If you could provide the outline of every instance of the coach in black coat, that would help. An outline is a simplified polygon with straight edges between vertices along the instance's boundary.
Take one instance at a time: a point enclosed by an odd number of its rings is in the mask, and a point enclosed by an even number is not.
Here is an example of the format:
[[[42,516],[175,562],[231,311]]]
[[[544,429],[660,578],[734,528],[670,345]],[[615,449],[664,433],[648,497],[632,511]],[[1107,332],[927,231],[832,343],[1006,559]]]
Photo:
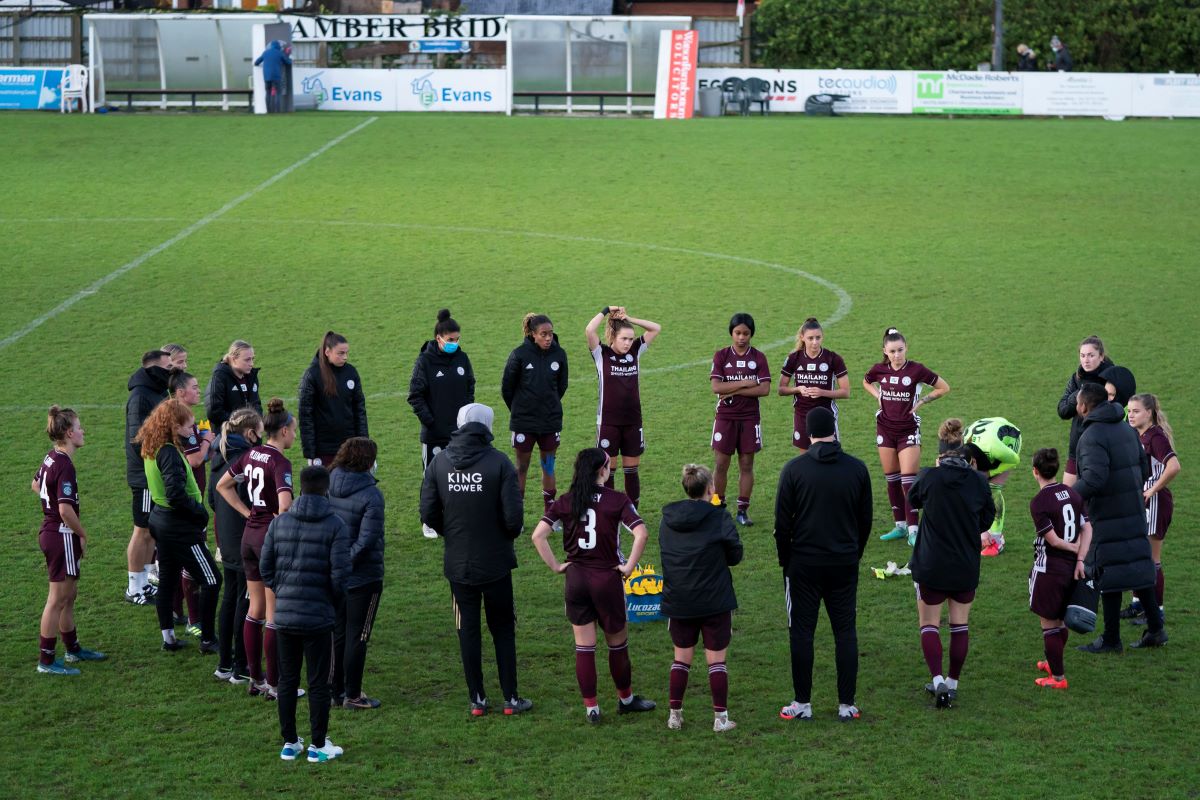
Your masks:
[[[995,517],[995,506],[986,477],[955,450],[939,458],[937,466],[921,470],[908,495],[912,507],[922,509],[917,539],[910,562],[913,580],[924,588],[950,593],[974,591],[979,583],[981,552],[981,534],[989,529]]]
[[[662,610],[664,616],[675,619],[689,619],[706,617],[737,609],[737,601],[729,568],[740,563],[743,557],[743,546],[733,521],[726,509],[701,499],[684,499],[663,507],[660,525],[660,555],[664,579]]]
[[[1105,390],[1097,386],[1090,386],[1079,392],[1078,411],[1083,420],[1078,452],[1079,479],[1074,488],[1087,503],[1088,516],[1093,527],[1092,550],[1088,557],[1104,605],[1104,630],[1101,638],[1086,647],[1094,653],[1120,649],[1119,616],[1122,591],[1135,590],[1147,613],[1147,631],[1139,645],[1166,643],[1154,590],[1155,568],[1147,536],[1143,487],[1149,472],[1149,463],[1137,433],[1126,421],[1123,408],[1116,403],[1108,402]]]
[[[869,537],[872,518],[872,496],[867,468],[862,461],[843,452],[836,438],[835,418],[830,410],[819,406],[808,412],[806,422],[812,445],[805,454],[790,460],[781,472],[776,498],[775,535],[779,563],[784,571],[789,607],[789,632],[793,686],[800,716],[811,715],[813,640],[819,606],[823,600],[834,634],[839,703],[853,716],[858,666],[856,607],[859,562]]]

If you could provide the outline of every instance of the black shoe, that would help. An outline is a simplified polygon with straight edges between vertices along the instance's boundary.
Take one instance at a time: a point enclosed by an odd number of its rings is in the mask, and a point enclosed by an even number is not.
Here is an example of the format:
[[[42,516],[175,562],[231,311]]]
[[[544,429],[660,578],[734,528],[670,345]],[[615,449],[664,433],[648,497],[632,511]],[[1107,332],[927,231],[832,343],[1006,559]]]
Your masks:
[[[219,652],[219,645],[217,641],[204,641],[203,639],[200,643],[199,648],[200,653],[205,655],[218,654]]]
[[[1144,631],[1139,641],[1132,643],[1129,647],[1137,649],[1162,647],[1167,643],[1168,637],[1165,628],[1161,628],[1157,631],[1152,631],[1148,630]]]
[[[346,699],[344,695],[339,695],[335,694],[331,696],[331,708],[343,708]]]
[[[618,704],[618,714],[624,714],[653,711],[656,707],[656,703],[652,701],[635,694],[633,695],[628,703],[621,701]]]
[[[749,517],[747,511],[739,511],[736,515],[736,519],[737,523],[745,527],[753,526],[754,522]]]
[[[1144,615],[1144,611],[1140,605],[1141,604],[1131,604],[1120,611],[1120,619],[1132,619],[1136,617]]]
[[[935,686],[936,707],[942,709],[951,708],[953,701],[951,697],[951,690],[944,682],[940,682]]]
[[[1114,644],[1106,644],[1102,635],[1096,638],[1093,642],[1087,645],[1078,646],[1076,649],[1083,652],[1100,654],[1101,653],[1114,653],[1119,654],[1123,652],[1123,645],[1119,640]]]
[[[163,641],[161,649],[167,652],[175,652],[183,649],[187,646],[185,643],[179,640],[168,642]]]

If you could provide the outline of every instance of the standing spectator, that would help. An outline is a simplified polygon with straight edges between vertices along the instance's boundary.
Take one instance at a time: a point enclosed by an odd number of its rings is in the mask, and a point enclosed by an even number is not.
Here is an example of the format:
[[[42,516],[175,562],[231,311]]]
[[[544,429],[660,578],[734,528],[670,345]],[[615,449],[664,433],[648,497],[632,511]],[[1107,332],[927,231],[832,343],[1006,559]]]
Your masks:
[[[1052,71],[1063,72],[1069,72],[1073,70],[1073,61],[1068,49],[1058,36],[1056,35],[1052,37],[1050,44],[1051,48],[1054,52],[1054,61],[1051,67]]]
[[[281,105],[282,99],[284,66],[292,66],[292,61],[281,40],[272,40],[260,56],[255,60],[254,66],[262,66],[266,93],[267,113],[278,113],[283,110]]]
[[[474,402],[475,378],[470,360],[461,346],[461,328],[445,308],[438,311],[433,338],[423,345],[413,366],[407,400],[420,423],[421,461],[423,474],[436,454],[448,445],[452,433],[457,427],[456,419],[459,409]],[[423,534],[426,538],[436,538],[439,532],[422,524]]]
[[[374,474],[377,451],[377,444],[367,437],[353,437],[343,442],[332,463],[329,497],[332,508],[346,524],[349,532],[349,547],[352,570],[345,595],[339,604],[334,629],[334,666],[332,687],[334,704],[353,709],[374,709],[380,706],[380,700],[369,697],[361,691],[366,654],[383,587],[385,542],[384,538],[385,504]]]
[[[805,426],[812,444],[808,452],[789,461],[782,470],[776,497],[775,535],[779,564],[784,570],[788,616],[794,700],[780,711],[782,719],[812,719],[811,697],[814,635],[820,605],[823,601],[834,634],[840,721],[852,721],[861,715],[855,704],[858,663],[856,608],[859,563],[869,538],[872,519],[872,496],[867,468],[862,461],[844,452],[836,438],[836,420],[831,410],[818,406],[807,413]]]
[[[309,694],[310,742],[307,752],[308,762],[325,762],[342,756],[343,750],[326,737],[330,710],[330,674],[335,610],[351,570],[347,527],[333,511],[326,496],[330,477],[323,466],[308,466],[300,473],[301,495],[286,512],[272,520],[262,547],[259,568],[264,582],[276,598],[275,617],[279,659],[278,712],[283,743],[280,758],[294,761],[303,751],[303,741],[297,734],[295,719],[301,660],[306,662]]]
[[[1121,652],[1120,619],[1122,592],[1132,590],[1146,611],[1147,629],[1134,647],[1156,647],[1167,643],[1167,636],[1155,596],[1155,568],[1146,533],[1144,484],[1150,474],[1148,460],[1135,430],[1126,423],[1122,406],[1108,400],[1108,392],[1098,384],[1087,384],[1078,391],[1077,411],[1083,422],[1078,451],[1079,478],[1074,487],[1088,505],[1088,515],[1093,525],[1093,543],[1089,561],[1102,601],[1104,622],[1102,635],[1090,644],[1077,649],[1092,653]],[[1115,367],[1105,371],[1106,379],[1113,383],[1124,383],[1123,379],[1112,373]]]
[[[711,502],[715,490],[711,470],[695,463],[683,467],[683,488],[688,498],[664,506],[660,526],[660,543],[663,577],[662,613],[669,618],[668,630],[675,649],[669,683],[670,701],[668,729],[681,730],[683,701],[696,644],[703,635],[714,716],[714,732],[732,731],[737,724],[728,718],[728,678],[726,656],[732,635],[732,615],[737,606],[730,567],[742,562],[743,548],[736,527],[727,510]]]
[[[1017,71],[1038,71],[1038,57],[1036,52],[1025,44],[1021,43],[1017,47],[1018,58]]]
[[[344,441],[352,437],[365,437],[369,435],[364,393],[360,377],[355,367],[347,361],[349,346],[346,337],[328,330],[310,365],[302,377],[299,387],[299,426],[303,454],[309,464],[329,466]]]
[[[517,566],[513,542],[523,528],[523,503],[514,466],[510,460],[492,446],[493,410],[483,404],[469,404],[458,410],[457,427],[448,446],[433,459],[423,478],[420,506],[422,522],[439,532],[444,541],[443,573],[450,583],[462,662],[470,698],[468,707],[472,716],[483,716],[489,709],[482,671],[480,613],[482,604],[495,648],[499,680],[504,696],[503,711],[507,716],[531,710],[532,702],[518,695],[516,649],[516,620],[511,573]]]
[[[259,369],[254,366],[255,356],[254,347],[244,340],[234,340],[225,355],[214,368],[206,393],[205,402],[210,424],[214,430],[219,430],[236,409],[249,405],[261,415],[263,411],[259,393],[258,377]]]
[[[568,366],[566,353],[560,345],[550,318],[544,315],[531,313],[524,317],[522,325],[525,340],[509,354],[502,377],[501,394],[510,412],[510,426],[520,489],[523,496],[533,449],[536,443],[539,450],[542,479],[543,507],[548,508],[556,496],[555,463],[562,430],[563,412],[561,400],[568,387]]]
[[[597,411],[597,445],[612,458],[621,456],[625,493],[636,506],[640,499],[639,462],[645,448],[645,442],[640,395],[640,358],[661,331],[661,326],[651,321],[629,317],[624,307],[610,305],[603,308],[586,326],[585,337],[598,374],[599,397]],[[595,329],[608,316],[603,343]],[[642,326],[644,333],[638,338],[634,325]],[[608,488],[613,488],[614,480],[610,473]]]
[[[1129,399],[1127,410],[1128,423],[1138,432],[1141,443],[1150,461],[1150,475],[1143,486],[1146,503],[1147,530],[1156,572],[1156,599],[1161,613],[1163,606],[1164,579],[1161,560],[1162,545],[1173,516],[1173,495],[1168,485],[1181,471],[1180,462],[1174,450],[1173,432],[1159,401],[1155,394],[1136,394]],[[1135,624],[1145,624],[1145,614],[1136,601],[1127,609],[1122,611],[1122,616],[1133,619]]]
[[[956,701],[959,678],[969,650],[969,613],[979,581],[982,541],[995,516],[995,506],[985,477],[977,468],[967,447],[954,445],[945,435],[945,423],[939,434],[939,456],[935,467],[922,470],[908,494],[908,501],[914,509],[923,509],[910,566],[916,587],[921,646],[932,679],[925,689],[935,695],[937,708],[949,708]],[[942,606],[949,603],[950,638],[949,671],[943,674],[943,649],[939,631]]]
[[[84,431],[77,415],[72,409],[52,405],[49,409],[46,431],[53,444],[36,473],[30,488],[39,496],[44,517],[39,536],[39,544],[45,557],[49,579],[49,589],[40,624],[38,673],[76,676],[81,672],[55,659],[57,637],[62,635],[66,663],[105,660],[105,654],[81,647],[78,640],[74,614],[81,560],[84,555],[87,537],[79,516],[79,487],[72,458],[77,449],[84,445]]]
[[[1077,468],[1076,461],[1078,441],[1082,430],[1082,420],[1077,414],[1077,394],[1082,386],[1089,383],[1103,385],[1104,381],[1099,375],[1114,364],[1106,353],[1103,341],[1096,334],[1083,339],[1079,345],[1078,354],[1079,365],[1068,381],[1057,407],[1058,414],[1061,419],[1071,421],[1069,436],[1068,457],[1063,476],[1063,484],[1072,487],[1077,479]]]
[[[131,376],[128,382],[129,395],[126,406],[125,438],[127,482],[132,492],[133,529],[127,549],[128,583],[124,596],[126,601],[136,605],[148,605],[154,598],[156,591],[151,585],[151,573],[155,571],[154,562],[155,545],[150,533],[149,520],[151,509],[151,497],[147,485],[144,462],[133,440],[143,424],[155,407],[168,397],[168,388],[170,355],[163,350],[150,350],[143,355],[141,368]]]
[[[753,317],[744,311],[732,315],[728,328],[731,344],[714,352],[710,374],[710,389],[718,397],[710,444],[714,452],[714,489],[722,501],[726,501],[727,477],[733,455],[737,453],[739,474],[736,513],[736,523],[747,527],[754,524],[748,514],[754,482],[754,456],[763,446],[759,398],[769,394],[771,375],[764,353],[750,345],[756,329]]]

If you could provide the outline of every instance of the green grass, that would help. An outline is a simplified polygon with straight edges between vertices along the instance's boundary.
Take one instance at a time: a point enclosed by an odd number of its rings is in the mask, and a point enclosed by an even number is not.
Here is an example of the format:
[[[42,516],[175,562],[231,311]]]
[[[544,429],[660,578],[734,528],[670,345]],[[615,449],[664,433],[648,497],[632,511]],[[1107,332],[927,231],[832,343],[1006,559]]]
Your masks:
[[[380,119],[0,351],[1,544],[0,661],[11,685],[0,705],[6,738],[0,794],[168,797],[278,795],[453,797],[770,796],[859,797],[1196,796],[1196,581],[1195,402],[1187,375],[1200,298],[1192,276],[1200,235],[1195,216],[1200,130],[1194,122],[760,118],[657,124],[649,120],[397,115]],[[907,333],[912,355],[947,378],[953,392],[927,411],[927,442],[942,417],[1003,414],[1023,428],[1025,450],[1066,445],[1067,427],[1053,412],[1083,336],[1098,332],[1172,415],[1185,472],[1175,485],[1177,512],[1166,552],[1169,647],[1105,659],[1067,652],[1068,693],[1034,690],[1042,637],[1026,606],[1032,481],[1023,465],[1009,483],[1009,552],[984,565],[959,709],[937,714],[926,699],[911,583],[868,579],[866,567],[907,557],[904,545],[871,541],[859,590],[860,723],[836,725],[832,641],[824,621],[818,634],[814,724],[784,725],[776,712],[790,697],[786,624],[770,529],[775,479],[791,450],[789,403],[773,395],[764,401],[764,436],[744,563],[734,571],[741,606],[729,658],[733,735],[712,735],[702,669],[691,680],[684,732],[667,733],[665,714],[583,725],[559,581],[520,539],[516,580],[521,688],[538,706],[526,717],[469,719],[439,545],[421,538],[416,513],[419,467],[416,422],[404,400],[411,363],[442,305],[452,308],[479,379],[478,399],[500,408],[498,377],[527,310],[550,314],[572,359],[560,477],[593,435],[595,381],[581,332],[596,308],[616,302],[665,326],[643,363],[647,441],[642,508],[656,530],[659,507],[678,496],[678,465],[707,459],[713,402],[703,361],[725,343],[729,314],[750,310],[776,376],[798,324],[809,315],[829,319],[839,305],[833,292],[788,270],[806,271],[844,287],[854,304],[825,335],[850,366],[853,396],[841,406],[844,445],[873,469],[878,528],[889,525],[873,442],[872,405],[859,383],[890,324]],[[388,510],[387,580],[364,687],[385,704],[378,713],[333,713],[331,733],[348,754],[325,768],[280,763],[275,708],[211,681],[212,660],[160,653],[153,612],[121,601],[130,518],[121,443],[126,380],[145,348],[183,341],[201,383],[234,337],[255,343],[264,395],[291,397],[321,335],[329,327],[346,334],[366,387]],[[293,117],[0,115],[5,193],[2,338],[363,122],[364,115],[314,114]],[[76,457],[89,544],[77,613],[82,640],[112,656],[72,681],[34,675],[35,629],[46,591],[37,506],[27,482],[48,444],[41,431],[51,401],[80,407],[89,444]],[[665,704],[670,645],[662,624],[631,631],[635,688]],[[602,704],[614,702],[600,657]]]

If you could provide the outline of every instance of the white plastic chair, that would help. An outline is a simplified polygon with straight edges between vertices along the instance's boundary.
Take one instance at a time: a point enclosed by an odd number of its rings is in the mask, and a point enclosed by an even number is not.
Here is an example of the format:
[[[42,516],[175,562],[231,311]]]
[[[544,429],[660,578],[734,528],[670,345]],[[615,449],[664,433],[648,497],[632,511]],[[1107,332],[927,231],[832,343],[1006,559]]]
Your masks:
[[[71,100],[75,99],[79,100],[81,112],[86,113],[88,109],[87,88],[89,74],[86,66],[73,64],[64,69],[62,82],[60,88],[60,113],[69,113],[73,110]]]

